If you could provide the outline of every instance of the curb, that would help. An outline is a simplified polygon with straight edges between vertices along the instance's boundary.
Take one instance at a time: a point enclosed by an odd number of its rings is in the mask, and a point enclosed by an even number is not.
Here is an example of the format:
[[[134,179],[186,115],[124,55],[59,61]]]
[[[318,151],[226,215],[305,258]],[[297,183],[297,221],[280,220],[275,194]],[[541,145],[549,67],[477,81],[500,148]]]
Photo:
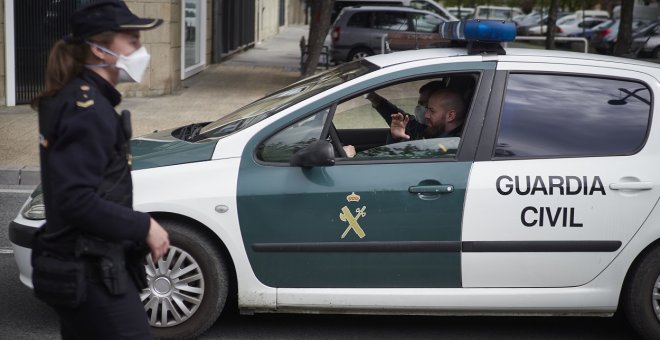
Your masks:
[[[23,167],[0,167],[0,185],[36,185],[40,184],[41,180],[40,175],[40,168],[34,167],[25,166]]]

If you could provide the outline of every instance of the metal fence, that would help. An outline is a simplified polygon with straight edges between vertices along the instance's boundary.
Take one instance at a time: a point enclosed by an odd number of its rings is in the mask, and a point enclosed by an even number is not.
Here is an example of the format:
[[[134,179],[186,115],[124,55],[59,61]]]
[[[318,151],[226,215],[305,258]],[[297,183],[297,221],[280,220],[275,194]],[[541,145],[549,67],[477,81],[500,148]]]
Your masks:
[[[89,1],[75,0],[14,0],[14,7],[15,80],[16,96],[16,103],[21,104],[29,103],[34,97],[44,89],[44,76],[49,52],[54,42],[62,38],[69,33],[69,17],[77,7]]]

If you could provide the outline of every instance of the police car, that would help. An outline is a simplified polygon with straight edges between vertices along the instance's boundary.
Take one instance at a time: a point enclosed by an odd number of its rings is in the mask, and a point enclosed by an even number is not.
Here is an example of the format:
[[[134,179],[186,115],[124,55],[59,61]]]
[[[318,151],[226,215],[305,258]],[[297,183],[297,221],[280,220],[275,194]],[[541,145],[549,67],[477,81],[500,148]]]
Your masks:
[[[141,137],[133,141],[135,209],[150,213],[170,231],[172,248],[159,263],[148,262],[149,288],[141,294],[145,309],[158,337],[195,337],[215,322],[231,294],[245,312],[312,312],[319,313],[611,315],[619,310],[627,315],[637,331],[646,338],[660,338],[660,176],[660,125],[654,124],[655,99],[660,93],[660,68],[651,63],[589,54],[502,48],[498,41],[512,41],[516,29],[510,22],[470,21],[444,24],[441,31],[449,37],[470,39],[469,46],[411,51],[369,57],[299,81],[211,123],[186,126]],[[407,112],[414,110],[421,85],[440,80],[448,88],[463,94],[468,109],[461,136],[386,143],[389,127],[364,96],[374,91]],[[37,189],[9,228],[23,284],[30,285],[30,236],[45,218],[40,194]],[[345,145],[354,145],[356,157],[346,157]]]

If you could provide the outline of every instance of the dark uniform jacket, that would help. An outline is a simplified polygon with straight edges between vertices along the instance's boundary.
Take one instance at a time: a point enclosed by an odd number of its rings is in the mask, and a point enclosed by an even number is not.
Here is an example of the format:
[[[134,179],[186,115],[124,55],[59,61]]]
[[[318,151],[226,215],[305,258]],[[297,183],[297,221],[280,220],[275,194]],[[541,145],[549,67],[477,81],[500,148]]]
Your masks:
[[[130,155],[128,141],[131,131],[125,131],[121,116],[113,109],[121,100],[120,93],[109,83],[95,73],[85,69],[80,76],[74,79],[54,97],[42,98],[39,105],[40,150],[41,173],[47,221],[44,232],[45,247],[63,254],[72,254],[77,236],[82,233],[111,242],[128,241],[143,242],[146,238],[150,221],[150,215],[132,210],[132,184],[130,170]]]

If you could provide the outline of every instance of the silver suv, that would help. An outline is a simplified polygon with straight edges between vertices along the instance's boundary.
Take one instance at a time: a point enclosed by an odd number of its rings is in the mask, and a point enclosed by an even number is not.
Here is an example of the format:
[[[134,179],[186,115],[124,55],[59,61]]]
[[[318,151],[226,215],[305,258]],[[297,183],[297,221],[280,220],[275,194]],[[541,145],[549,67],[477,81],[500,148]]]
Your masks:
[[[403,7],[373,6],[345,7],[335,21],[331,33],[331,53],[333,60],[337,63],[360,59],[372,55],[382,53],[385,40],[392,51],[434,47],[438,46],[447,41],[440,38],[437,34],[439,24],[445,21],[442,17],[427,11]]]

